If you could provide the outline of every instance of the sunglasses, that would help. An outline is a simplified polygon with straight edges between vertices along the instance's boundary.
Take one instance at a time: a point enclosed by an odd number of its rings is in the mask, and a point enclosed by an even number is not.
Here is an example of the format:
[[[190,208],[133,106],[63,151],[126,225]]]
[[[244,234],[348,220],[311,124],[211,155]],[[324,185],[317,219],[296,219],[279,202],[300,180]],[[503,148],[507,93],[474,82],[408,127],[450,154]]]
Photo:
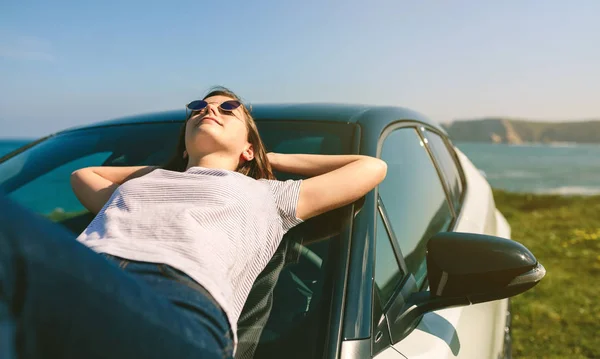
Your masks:
[[[240,101],[234,100],[229,100],[221,103],[218,107],[220,112],[225,114],[234,115],[232,111],[238,108],[242,105]],[[186,105],[186,116],[188,108],[191,112],[191,113],[205,110],[209,103],[204,100],[195,100]]]

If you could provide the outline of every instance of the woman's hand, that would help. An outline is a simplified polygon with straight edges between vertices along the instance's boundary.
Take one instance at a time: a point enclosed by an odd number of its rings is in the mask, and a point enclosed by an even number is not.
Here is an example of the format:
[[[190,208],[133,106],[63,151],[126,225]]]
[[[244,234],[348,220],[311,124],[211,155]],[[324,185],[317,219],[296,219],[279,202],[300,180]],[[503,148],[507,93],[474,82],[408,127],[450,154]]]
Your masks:
[[[359,155],[320,155],[298,154],[284,154],[268,153],[267,155],[273,169],[278,171],[310,177],[302,182],[297,210],[297,217],[305,220],[333,209],[338,208],[358,200],[382,182],[386,175],[388,165],[383,161],[374,157]]]

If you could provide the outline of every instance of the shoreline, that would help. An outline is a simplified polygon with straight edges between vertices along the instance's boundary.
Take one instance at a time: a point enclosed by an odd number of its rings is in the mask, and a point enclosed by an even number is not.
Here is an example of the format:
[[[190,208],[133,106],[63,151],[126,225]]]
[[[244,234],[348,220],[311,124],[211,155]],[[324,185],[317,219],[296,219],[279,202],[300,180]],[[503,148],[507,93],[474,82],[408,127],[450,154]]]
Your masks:
[[[517,195],[525,194],[525,195],[548,196],[573,197],[589,197],[600,196],[600,187],[572,186],[565,186],[543,189],[536,190],[532,191],[527,191],[511,190],[492,186],[494,191],[501,191]]]
[[[501,193],[509,195],[519,196],[550,197],[556,197],[560,198],[567,197],[579,197],[583,198],[600,197],[600,188],[592,190],[587,190],[582,186],[580,192],[578,189],[581,187],[574,186],[565,186],[561,187],[547,190],[533,191],[519,191],[509,190],[497,187],[492,187],[492,191],[495,193]],[[564,187],[565,191],[559,191]],[[570,188],[574,188],[571,192]]]

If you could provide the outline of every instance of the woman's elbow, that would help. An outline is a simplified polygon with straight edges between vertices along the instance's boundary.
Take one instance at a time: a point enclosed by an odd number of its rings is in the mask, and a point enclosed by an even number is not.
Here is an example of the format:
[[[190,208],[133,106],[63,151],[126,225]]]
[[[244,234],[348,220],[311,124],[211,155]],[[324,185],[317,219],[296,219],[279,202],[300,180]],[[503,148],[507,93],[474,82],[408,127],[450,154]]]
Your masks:
[[[70,176],[70,183],[73,190],[77,190],[76,189],[81,182],[81,169],[80,169],[72,172]]]

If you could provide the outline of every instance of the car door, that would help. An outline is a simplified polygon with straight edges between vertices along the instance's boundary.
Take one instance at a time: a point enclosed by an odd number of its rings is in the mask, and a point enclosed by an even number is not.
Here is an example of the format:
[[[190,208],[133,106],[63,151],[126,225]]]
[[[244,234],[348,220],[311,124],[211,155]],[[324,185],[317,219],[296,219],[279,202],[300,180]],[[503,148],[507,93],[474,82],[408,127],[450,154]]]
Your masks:
[[[443,181],[448,189],[450,199],[457,215],[457,219],[453,231],[479,233],[507,237],[511,235],[501,230],[501,225],[496,222],[496,215],[500,213],[496,211],[491,191],[487,182],[483,179],[478,171],[465,159],[465,166],[461,165],[453,145],[443,133],[431,128],[421,127],[420,129],[442,176]],[[458,358],[497,358],[503,356],[503,351],[508,300],[504,299],[460,308],[461,312],[456,328],[460,338],[464,338]],[[465,173],[466,169],[470,171],[468,192],[467,192]]]
[[[389,357],[390,348],[408,358],[478,358],[497,357],[498,348],[495,340],[498,320],[501,316],[496,307],[483,305],[447,309],[426,314],[415,329],[394,327],[394,319],[402,308],[404,295],[428,288],[425,255],[427,240],[437,232],[471,227],[471,232],[477,226],[467,222],[472,218],[461,218],[465,199],[465,179],[457,162],[443,165],[435,156],[442,158],[448,153],[437,148],[440,138],[445,147],[446,143],[440,134],[419,124],[406,122],[394,128],[390,128],[383,133],[379,152],[380,157],[388,163],[388,175],[378,190],[380,198],[379,209],[383,225],[399,255],[399,267],[403,277],[390,295],[377,282],[376,293],[387,319],[392,347],[382,351],[376,358]],[[383,268],[379,258],[376,254],[375,279]],[[467,330],[474,325],[475,330]],[[406,336],[406,329],[411,330]]]

